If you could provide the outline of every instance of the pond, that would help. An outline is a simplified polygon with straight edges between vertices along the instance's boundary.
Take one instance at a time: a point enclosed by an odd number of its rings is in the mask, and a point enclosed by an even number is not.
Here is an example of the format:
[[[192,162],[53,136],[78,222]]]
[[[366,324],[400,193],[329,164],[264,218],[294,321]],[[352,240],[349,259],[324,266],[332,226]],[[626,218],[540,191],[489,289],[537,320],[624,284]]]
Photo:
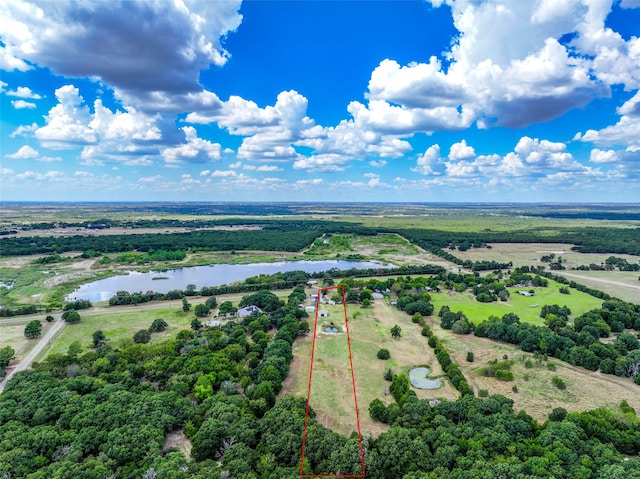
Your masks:
[[[320,272],[332,269],[344,270],[353,269],[382,268],[386,266],[376,262],[337,260],[324,260],[320,261],[297,261],[243,264],[219,264],[208,266],[202,266],[190,267],[159,272],[148,272],[144,273],[132,271],[125,275],[116,276],[82,285],[75,291],[66,297],[66,301],[85,299],[93,302],[107,301],[119,291],[126,291],[130,293],[152,291],[165,293],[171,290],[179,289],[184,290],[188,284],[194,284],[197,289],[208,286],[216,286],[241,281],[247,278],[264,274],[301,270],[310,273]]]
[[[426,367],[417,367],[410,370],[409,377],[411,384],[415,387],[419,389],[439,389],[442,385],[442,378],[438,378],[432,379],[427,377],[430,373],[430,369]]]
[[[338,333],[339,331],[339,329],[338,328],[329,326],[324,328],[324,332],[331,333]]]

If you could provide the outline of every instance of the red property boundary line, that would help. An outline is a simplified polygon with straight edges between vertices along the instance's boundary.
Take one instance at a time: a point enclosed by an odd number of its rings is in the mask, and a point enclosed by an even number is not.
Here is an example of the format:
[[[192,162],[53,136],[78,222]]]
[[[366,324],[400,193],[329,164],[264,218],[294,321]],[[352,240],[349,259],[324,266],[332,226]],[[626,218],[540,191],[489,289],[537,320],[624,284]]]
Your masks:
[[[314,332],[312,345],[308,387],[305,416],[302,446],[302,451],[300,463],[300,477],[329,477],[352,478],[365,478],[365,465],[357,399],[351,347],[347,313],[344,290],[344,286],[337,286],[335,287],[319,288],[317,294],[314,328]],[[343,306],[350,365],[353,394],[356,416],[357,430],[359,442],[359,453],[361,461],[362,474],[305,474],[302,472],[305,455],[305,450],[308,420],[312,378],[313,374],[313,367],[315,352],[315,346],[317,335],[318,315],[321,293],[324,290],[334,290],[332,289],[340,290],[341,292]]]

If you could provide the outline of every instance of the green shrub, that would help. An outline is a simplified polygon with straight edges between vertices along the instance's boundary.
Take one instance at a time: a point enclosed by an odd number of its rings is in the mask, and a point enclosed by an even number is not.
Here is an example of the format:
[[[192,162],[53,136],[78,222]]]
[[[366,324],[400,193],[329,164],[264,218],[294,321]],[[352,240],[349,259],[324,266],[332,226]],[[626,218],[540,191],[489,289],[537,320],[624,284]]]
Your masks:
[[[478,396],[481,397],[488,397],[488,390],[486,389],[480,389],[478,392]]]
[[[135,333],[133,338],[135,343],[147,343],[150,341],[151,337],[151,333],[147,330],[139,330],[139,331]]]
[[[566,384],[560,377],[556,376],[555,375],[552,379],[552,384],[556,387],[561,390],[565,390],[566,388]]]
[[[383,360],[388,360],[390,357],[390,353],[388,349],[382,348],[377,353],[377,358]]]
[[[514,379],[514,375],[512,371],[500,369],[496,369],[495,372],[495,376],[498,380],[505,381],[511,381]]]
[[[468,351],[466,357],[467,362],[474,362],[474,353],[472,351]]]

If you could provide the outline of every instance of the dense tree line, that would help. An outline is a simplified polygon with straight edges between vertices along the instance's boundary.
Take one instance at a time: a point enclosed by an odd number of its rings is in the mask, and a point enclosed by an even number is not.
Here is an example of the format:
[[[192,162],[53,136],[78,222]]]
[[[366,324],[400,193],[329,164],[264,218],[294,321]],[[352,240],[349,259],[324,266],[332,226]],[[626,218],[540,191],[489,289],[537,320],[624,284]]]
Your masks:
[[[455,258],[451,253],[447,253],[444,249],[458,249],[468,247],[481,247],[490,243],[553,243],[572,244],[577,246],[571,248],[577,251],[587,253],[623,253],[640,255],[640,228],[602,228],[592,227],[570,228],[559,228],[552,230],[540,227],[520,230],[500,231],[456,232],[427,229],[397,229],[393,231],[425,249],[452,260],[439,251],[441,250]]]
[[[258,443],[262,416],[274,406],[276,397],[289,370],[294,338],[309,329],[297,316],[300,312],[297,304],[305,295],[303,287],[293,290],[287,304],[274,304],[271,315],[252,315],[240,323],[228,322],[224,327],[208,328],[201,331],[181,331],[174,340],[159,344],[139,344],[115,350],[94,334],[95,349],[83,354],[53,354],[43,363],[35,365],[36,371],[19,374],[7,387],[0,399],[0,438],[12,437],[12,442],[0,441],[0,473],[13,477],[106,477],[111,476],[138,478],[152,470],[160,477],[219,477],[225,469],[237,477],[253,471],[257,465],[255,449]],[[193,443],[192,455],[198,462],[188,463],[180,453],[161,454],[165,435],[180,426]],[[273,303],[270,293],[259,293],[266,308]],[[163,325],[157,319],[151,329],[156,330]],[[248,296],[245,301],[256,300]]]
[[[239,219],[193,220],[186,222],[178,220],[139,220],[140,227],[188,227],[198,228],[225,225],[244,225],[259,226],[260,230],[209,231],[199,230],[186,233],[96,236],[0,238],[3,254],[8,256],[34,254],[58,254],[69,251],[91,251],[105,253],[137,251],[165,250],[169,251],[197,249],[230,251],[251,249],[277,251],[298,251],[312,243],[318,237],[327,234],[339,233],[361,235],[375,235],[379,233],[397,233],[425,249],[456,263],[472,269],[473,265],[461,260],[445,250],[464,250],[475,247],[484,247],[489,243],[528,243],[532,242],[574,244],[576,251],[584,252],[640,254],[640,228],[605,228],[589,227],[548,229],[544,227],[505,231],[456,232],[431,229],[375,228],[340,221],[238,218]],[[115,225],[114,219],[92,223],[93,227]],[[479,271],[490,266],[479,261],[475,266]],[[57,226],[53,223],[46,223],[41,227],[46,230]]]
[[[0,317],[10,317],[14,316],[23,315],[35,314],[40,312],[41,308],[35,305],[32,304],[28,305],[24,305],[10,308],[8,307],[4,307],[0,308]]]
[[[549,313],[544,320],[548,326],[535,326],[528,323],[521,323],[517,314],[509,313],[500,318],[492,317],[476,325],[473,332],[476,336],[517,345],[524,351],[552,356],[575,365],[594,371],[599,369],[606,374],[613,374],[633,380],[636,384],[640,384],[640,342],[633,334],[625,333],[619,334],[614,342],[603,343],[600,338],[609,336],[613,330],[622,331],[624,327],[635,328],[640,327],[640,313],[635,312],[625,303],[617,301],[604,302],[602,308],[590,311],[576,318],[573,326],[567,323],[567,318],[555,313]]]
[[[290,251],[299,251],[312,242],[319,235],[316,230],[292,226],[287,230],[270,229],[233,231],[221,230],[201,230],[187,233],[89,236],[41,237],[22,237],[1,239],[3,254],[8,256],[50,253],[60,253],[70,251],[94,251],[102,253],[145,252],[160,250],[167,251],[204,250],[230,251],[237,250]]]

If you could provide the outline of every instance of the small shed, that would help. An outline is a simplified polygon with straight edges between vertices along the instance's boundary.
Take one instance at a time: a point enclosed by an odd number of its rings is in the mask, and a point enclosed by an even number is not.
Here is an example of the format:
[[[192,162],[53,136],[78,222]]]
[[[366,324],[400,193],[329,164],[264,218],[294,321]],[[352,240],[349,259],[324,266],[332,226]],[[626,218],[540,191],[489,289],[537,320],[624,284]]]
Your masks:
[[[318,312],[318,316],[321,317],[327,317],[328,315],[328,311],[326,310],[319,310]]]
[[[220,326],[221,322],[216,320],[212,320],[212,321],[205,322],[206,326],[211,327]]]
[[[376,291],[377,292],[373,292],[372,295],[373,299],[383,299],[384,297],[385,296],[381,293]]]
[[[309,313],[313,313],[315,310],[315,306],[306,306],[305,308],[305,312]]]

